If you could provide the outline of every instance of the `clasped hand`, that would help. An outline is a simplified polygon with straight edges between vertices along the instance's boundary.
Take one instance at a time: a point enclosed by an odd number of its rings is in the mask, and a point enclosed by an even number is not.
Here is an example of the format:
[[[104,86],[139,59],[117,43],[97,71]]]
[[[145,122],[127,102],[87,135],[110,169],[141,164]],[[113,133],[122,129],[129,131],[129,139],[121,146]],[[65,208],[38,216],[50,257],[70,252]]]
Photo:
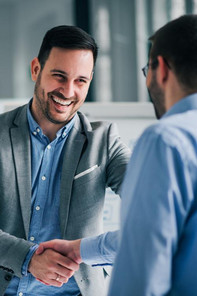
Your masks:
[[[80,241],[82,240],[69,241],[57,239],[51,241],[45,242],[40,244],[39,247],[32,257],[29,265],[28,270],[36,279],[46,285],[50,285],[60,287],[65,283],[67,283],[70,277],[79,269],[79,265],[82,261],[80,255]]]

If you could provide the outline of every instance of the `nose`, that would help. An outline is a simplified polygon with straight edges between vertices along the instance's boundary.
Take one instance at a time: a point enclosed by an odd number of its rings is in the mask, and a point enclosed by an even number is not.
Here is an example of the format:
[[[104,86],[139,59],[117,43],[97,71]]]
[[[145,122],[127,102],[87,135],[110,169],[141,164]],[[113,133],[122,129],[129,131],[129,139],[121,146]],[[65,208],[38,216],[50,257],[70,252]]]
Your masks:
[[[75,89],[74,82],[72,81],[66,81],[64,86],[63,89],[63,94],[66,98],[70,98],[75,96]]]

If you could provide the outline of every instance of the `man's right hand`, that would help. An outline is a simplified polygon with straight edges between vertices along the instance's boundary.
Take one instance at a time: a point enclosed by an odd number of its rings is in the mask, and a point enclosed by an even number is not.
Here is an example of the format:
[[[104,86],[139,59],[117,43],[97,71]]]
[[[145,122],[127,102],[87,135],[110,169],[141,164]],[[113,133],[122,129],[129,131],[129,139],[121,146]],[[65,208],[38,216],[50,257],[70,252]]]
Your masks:
[[[79,264],[78,264],[67,257],[61,254],[54,250],[50,249],[45,249],[42,254],[40,254],[34,253],[31,260],[29,264],[28,271],[38,280],[43,283],[47,285],[51,285],[53,286],[60,287],[65,283],[68,281],[68,280],[74,273],[79,268]]]
[[[40,243],[40,244],[36,252],[36,254],[41,254],[44,250],[48,249],[52,249],[60,253],[65,256],[66,256],[78,264],[82,263],[82,257],[81,259],[80,249],[81,239],[73,240],[54,239],[54,240],[44,242]]]

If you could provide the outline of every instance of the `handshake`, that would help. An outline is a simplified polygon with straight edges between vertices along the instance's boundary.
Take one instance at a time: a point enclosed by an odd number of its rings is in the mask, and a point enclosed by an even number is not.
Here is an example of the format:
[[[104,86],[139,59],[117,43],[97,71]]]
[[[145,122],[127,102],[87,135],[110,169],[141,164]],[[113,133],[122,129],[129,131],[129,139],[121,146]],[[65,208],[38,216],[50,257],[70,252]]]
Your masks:
[[[39,281],[46,285],[50,285],[60,287],[65,283],[67,283],[70,277],[79,269],[79,265],[82,261],[80,254],[80,247],[81,239],[70,241],[58,239],[53,240],[41,243],[36,251],[32,257],[28,267],[28,271]]]

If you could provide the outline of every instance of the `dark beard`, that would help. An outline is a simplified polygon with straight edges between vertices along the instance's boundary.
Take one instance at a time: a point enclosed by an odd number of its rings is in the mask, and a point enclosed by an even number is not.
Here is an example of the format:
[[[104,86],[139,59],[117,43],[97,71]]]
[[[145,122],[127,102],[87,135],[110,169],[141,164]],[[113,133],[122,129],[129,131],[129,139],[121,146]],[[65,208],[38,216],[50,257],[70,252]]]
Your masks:
[[[159,87],[157,82],[156,80],[156,76],[157,75],[153,74],[152,80],[148,89],[149,94],[151,102],[152,102],[154,107],[156,118],[159,119],[166,113],[165,103],[164,94],[160,87]]]
[[[50,114],[49,109],[49,104],[50,103],[46,102],[46,107],[42,102],[42,97],[44,98],[45,95],[44,90],[42,90],[40,86],[41,78],[41,72],[40,72],[35,85],[34,92],[36,99],[36,103],[39,108],[44,116],[51,122],[54,124],[61,125],[62,125],[62,122],[54,119],[52,117]]]

